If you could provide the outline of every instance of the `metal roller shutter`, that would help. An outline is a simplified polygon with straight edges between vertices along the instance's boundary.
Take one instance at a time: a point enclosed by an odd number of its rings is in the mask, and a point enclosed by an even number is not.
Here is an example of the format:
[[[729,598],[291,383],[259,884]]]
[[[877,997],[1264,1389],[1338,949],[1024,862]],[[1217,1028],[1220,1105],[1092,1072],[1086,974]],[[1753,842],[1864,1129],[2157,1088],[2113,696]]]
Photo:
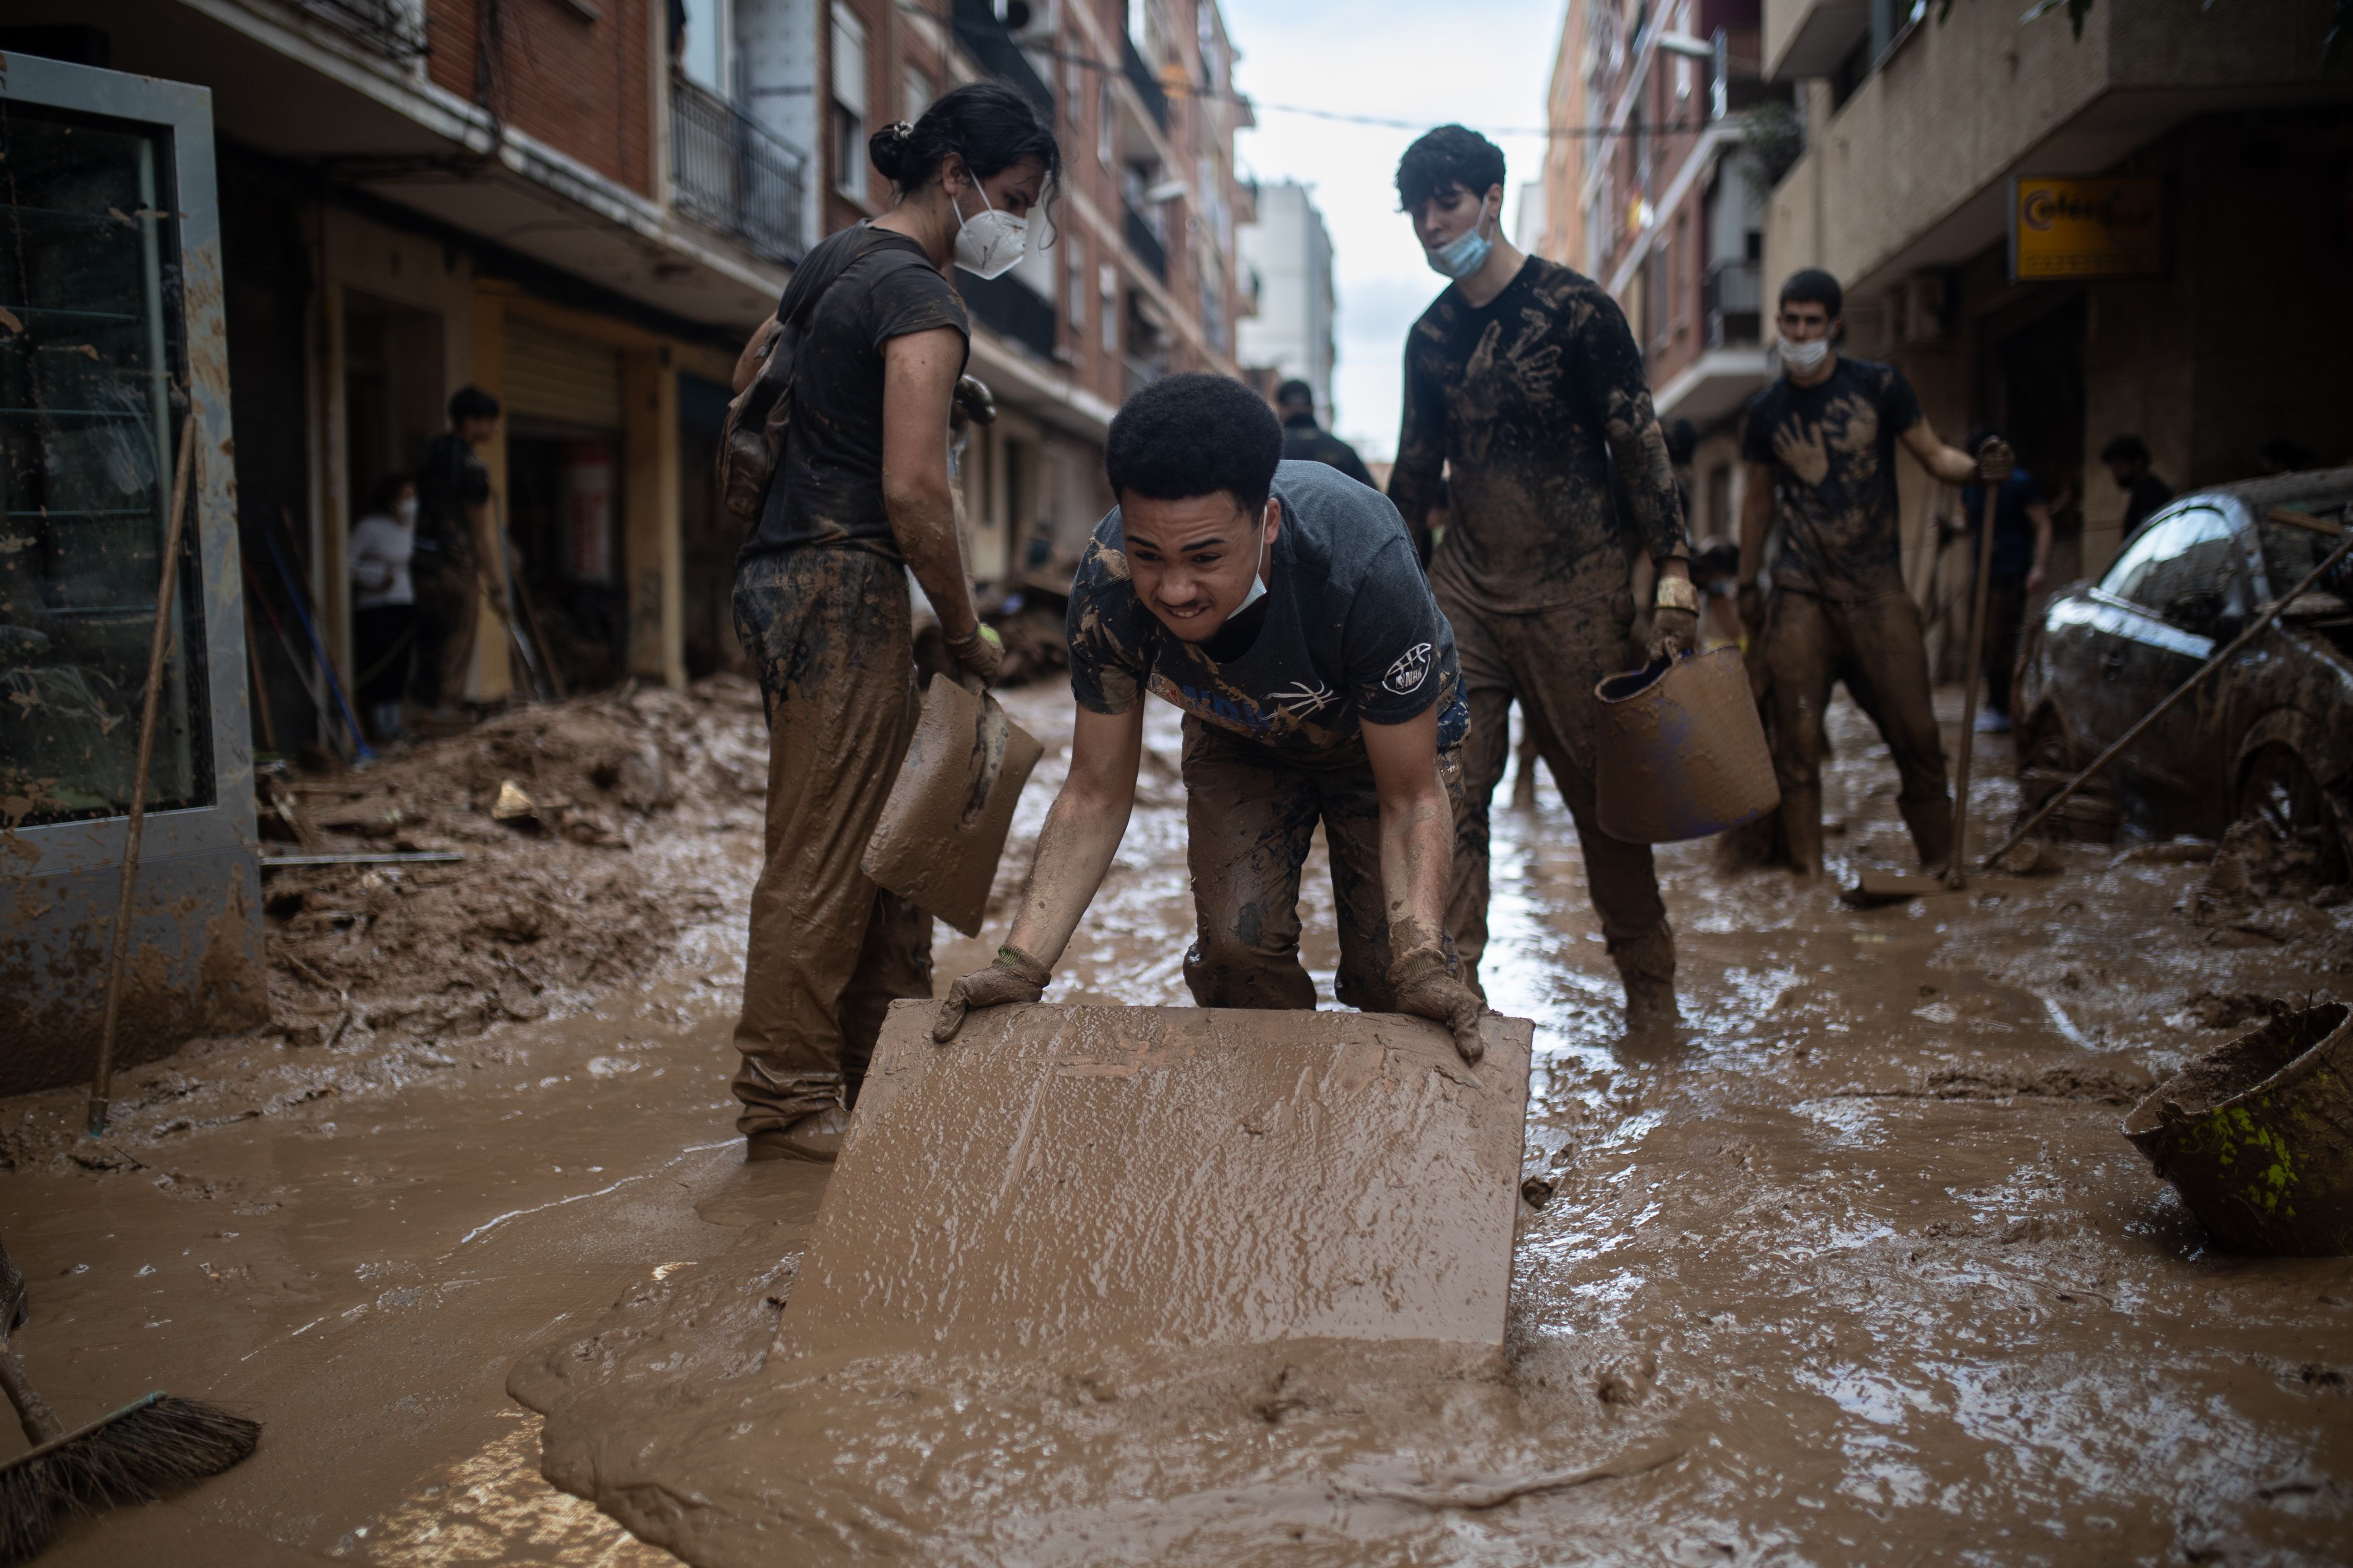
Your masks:
[[[533,321],[509,316],[505,323],[505,405],[510,414],[605,430],[617,430],[622,425],[618,352],[613,348]]]

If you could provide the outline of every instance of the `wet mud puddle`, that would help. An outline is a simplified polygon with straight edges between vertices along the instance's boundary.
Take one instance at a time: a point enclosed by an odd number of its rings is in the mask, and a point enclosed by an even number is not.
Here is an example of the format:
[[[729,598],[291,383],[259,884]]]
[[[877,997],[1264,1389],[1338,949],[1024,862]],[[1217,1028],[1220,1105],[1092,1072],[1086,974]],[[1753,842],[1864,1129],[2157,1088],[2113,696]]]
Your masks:
[[[1706,845],[1662,854],[1688,1027],[1671,1041],[1620,1040],[1615,982],[1586,903],[1572,833],[1547,784],[1535,814],[1497,813],[1493,1000],[1537,1026],[1525,1168],[1543,1205],[1522,1207],[1504,1352],[1315,1341],[1186,1352],[1114,1344],[1058,1358],[907,1354],[813,1364],[780,1352],[778,1332],[820,1194],[816,1173],[736,1164],[724,1092],[732,921],[643,989],[608,994],[593,1014],[492,1032],[481,1067],[185,1133],[140,1170],[10,1176],[0,1187],[11,1247],[49,1263],[21,1345],[59,1404],[95,1407],[153,1384],[248,1403],[273,1423],[257,1459],[198,1494],[79,1533],[57,1560],[641,1563],[660,1555],[536,1477],[535,1423],[499,1394],[502,1382],[543,1412],[550,1474],[696,1563],[899,1560],[982,1563],[2343,1562],[2353,1515],[2353,1263],[2220,1256],[2116,1130],[2142,1085],[2222,1035],[2212,998],[2345,994],[2340,931],[2240,942],[2188,918],[2203,869],[2079,846],[2037,890],[1854,912],[1773,872],[1717,879]],[[1155,729],[1135,827],[1050,999],[1180,1005],[1187,910],[1174,725]],[[1891,767],[1842,703],[1825,790],[1833,850],[1853,864],[1902,865]],[[1026,843],[1060,777],[1065,700],[1048,690],[1007,704],[1050,747],[1013,833]],[[1334,960],[1320,870],[1309,879],[1309,965],[1328,999]],[[984,942],[941,942],[941,975],[986,961]],[[1977,831],[2007,820],[2013,800],[1998,781]]]

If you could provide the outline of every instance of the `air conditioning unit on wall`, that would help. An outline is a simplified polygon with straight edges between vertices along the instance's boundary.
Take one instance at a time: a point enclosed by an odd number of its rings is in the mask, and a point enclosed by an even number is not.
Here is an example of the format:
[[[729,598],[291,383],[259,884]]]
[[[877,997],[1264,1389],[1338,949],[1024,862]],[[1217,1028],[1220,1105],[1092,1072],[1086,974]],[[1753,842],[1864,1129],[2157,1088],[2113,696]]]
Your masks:
[[[1038,48],[1051,48],[1059,30],[1059,0],[996,0],[997,15],[1013,38],[1023,46]]]

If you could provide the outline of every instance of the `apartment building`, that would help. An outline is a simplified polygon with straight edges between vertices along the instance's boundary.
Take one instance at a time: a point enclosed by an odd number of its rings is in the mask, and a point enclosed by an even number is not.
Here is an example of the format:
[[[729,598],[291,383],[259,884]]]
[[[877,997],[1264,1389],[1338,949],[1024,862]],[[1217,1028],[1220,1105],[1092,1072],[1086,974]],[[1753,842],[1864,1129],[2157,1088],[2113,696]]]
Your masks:
[[[1314,389],[1318,420],[1328,429],[1333,422],[1332,379],[1336,358],[1333,245],[1323,216],[1307,185],[1289,181],[1257,186],[1256,220],[1240,230],[1240,260],[1256,295],[1256,312],[1240,322],[1240,358],[1269,394],[1288,379],[1303,380]]]
[[[2099,571],[2118,545],[2124,498],[2097,461],[2105,440],[2123,432],[2143,437],[2163,478],[2179,489],[2257,473],[2265,446],[2283,441],[2319,464],[2353,460],[2353,393],[2338,368],[2353,331],[2353,303],[2343,286],[2353,221],[2353,88],[2321,68],[2331,8],[2316,0],[2252,7],[2170,0],[2093,5],[2075,37],[2063,8],[2029,18],[2018,5],[1765,0],[1762,49],[1767,77],[1800,89],[1805,152],[1771,190],[1763,245],[1767,285],[1801,265],[1826,266],[1844,281],[1849,350],[1903,367],[1938,430],[1953,437],[1979,418],[2003,428],[2052,500],[2063,542],[2060,575]],[[1916,535],[1937,501],[1906,464],[1906,521]]]
[[[386,474],[413,468],[453,388],[473,383],[501,397],[508,416],[489,463],[514,567],[559,678],[572,689],[634,678],[677,683],[734,660],[728,592],[740,531],[718,508],[711,473],[734,354],[818,237],[886,208],[890,191],[866,157],[866,136],[963,80],[1009,80],[1055,118],[1067,154],[1066,184],[1021,268],[991,283],[957,274],[976,321],[972,362],[1004,411],[965,455],[972,564],[979,578],[1058,588],[1103,509],[1100,447],[1113,411],[1133,387],[1176,368],[1235,371],[1234,324],[1249,304],[1234,250],[1250,200],[1233,176],[1233,131],[1249,121],[1217,5],[1190,0],[16,0],[0,24],[0,47],[208,88],[216,144],[238,529],[257,614],[261,729],[283,752],[343,736],[294,621],[300,595],[344,682],[353,675],[347,533]],[[484,619],[469,696],[498,701],[518,679],[507,626]]]
[[[1688,474],[1694,539],[1730,533],[1741,488],[1736,437],[1741,409],[1767,374],[1760,319],[1764,209],[1776,115],[1787,116],[1786,89],[1778,93],[1761,79],[1759,0],[1569,0],[1548,94],[1549,146],[1541,184],[1544,254],[1596,278],[1619,301],[1642,351],[1661,420],[1688,420],[1700,438]]]

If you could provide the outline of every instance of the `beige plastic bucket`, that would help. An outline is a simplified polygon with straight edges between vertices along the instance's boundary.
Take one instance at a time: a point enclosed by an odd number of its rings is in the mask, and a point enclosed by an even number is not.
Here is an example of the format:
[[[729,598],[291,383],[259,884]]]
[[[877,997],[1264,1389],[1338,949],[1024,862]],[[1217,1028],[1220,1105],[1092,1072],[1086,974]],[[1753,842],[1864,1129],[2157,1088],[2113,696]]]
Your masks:
[[[1018,799],[1043,749],[1038,741],[1012,722],[994,698],[946,675],[934,675],[928,683],[915,734],[863,858],[862,868],[874,880],[968,936],[978,934]]]
[[[1600,705],[1597,724],[1597,813],[1600,827],[1613,837],[1630,843],[1667,842],[1706,837],[1748,823],[1775,809],[1780,800],[1772,763],[1742,656],[1736,647],[1726,647],[1606,678],[1595,689]]]

